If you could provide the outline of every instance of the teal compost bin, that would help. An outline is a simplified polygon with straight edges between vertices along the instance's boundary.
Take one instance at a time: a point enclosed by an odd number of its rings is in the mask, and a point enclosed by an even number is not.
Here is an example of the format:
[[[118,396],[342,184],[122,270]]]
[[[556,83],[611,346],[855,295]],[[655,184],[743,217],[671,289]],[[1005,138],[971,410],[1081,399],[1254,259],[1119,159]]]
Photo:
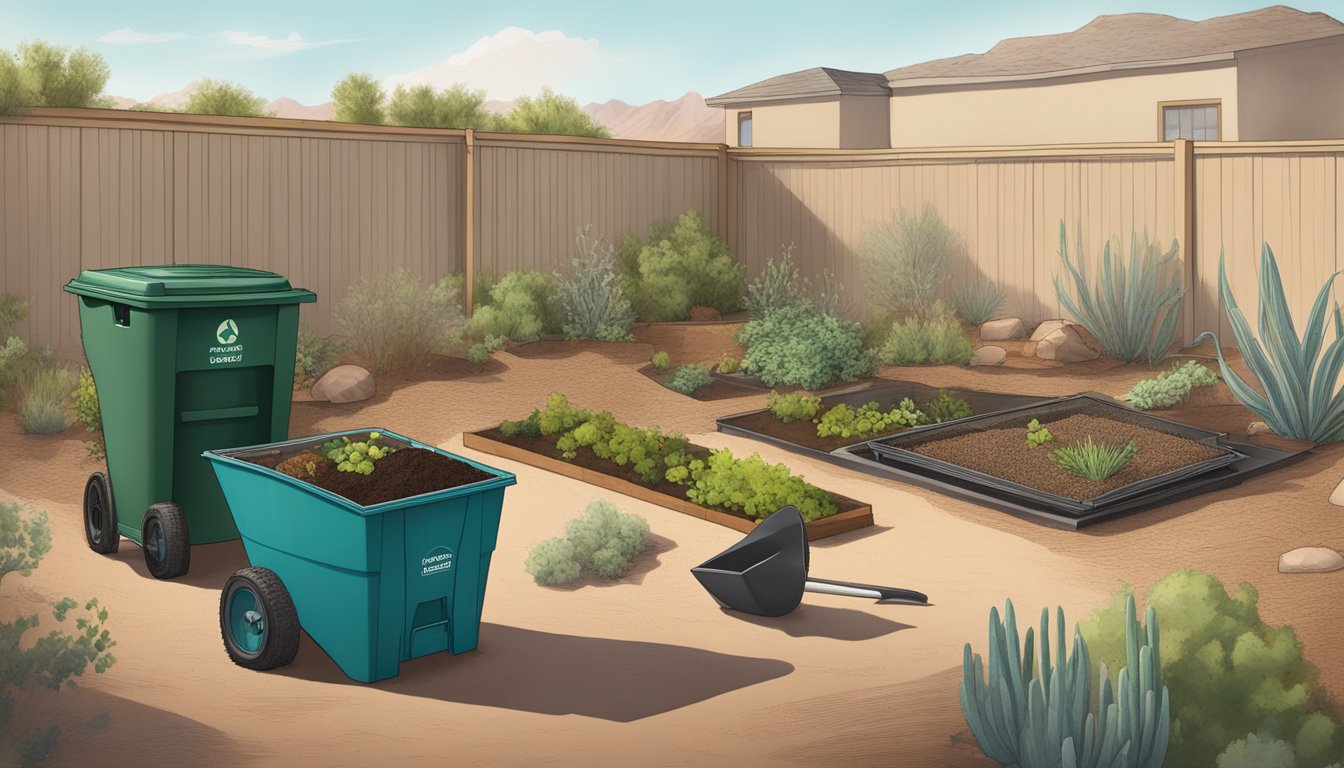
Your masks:
[[[476,649],[490,559],[497,539],[505,487],[515,484],[515,476],[382,429],[362,429],[243,448],[205,451],[232,512],[251,566],[232,575],[221,594],[220,618],[226,649],[236,663],[252,669],[271,669],[291,662],[297,650],[300,625],[352,680],[371,682],[397,676],[400,662],[445,650],[457,654]],[[302,451],[314,451],[331,438],[362,436],[371,431],[381,432],[380,443],[393,448],[420,447],[468,463],[493,477],[463,486],[366,506],[252,461],[267,456],[274,464]]]
[[[236,539],[238,535],[220,490],[201,452],[215,447],[249,445],[287,438],[300,303],[316,301],[315,293],[293,288],[284,277],[267,271],[219,265],[182,264],[85,270],[63,288],[78,297],[83,346],[98,393],[109,474],[94,473],[85,485],[84,512],[88,544],[101,554],[115,552],[122,534],[143,547],[151,575],[169,579],[188,572],[191,545]]]

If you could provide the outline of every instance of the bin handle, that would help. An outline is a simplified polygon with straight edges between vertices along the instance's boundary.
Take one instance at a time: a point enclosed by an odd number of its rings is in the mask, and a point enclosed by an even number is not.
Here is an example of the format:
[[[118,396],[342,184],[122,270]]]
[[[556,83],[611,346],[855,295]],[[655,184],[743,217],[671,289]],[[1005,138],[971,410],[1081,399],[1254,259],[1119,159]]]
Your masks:
[[[411,637],[413,638],[416,632],[441,626],[451,624],[451,619],[443,619],[415,627],[412,628],[411,633]]]
[[[241,418],[256,416],[259,412],[259,407],[255,405],[234,407],[186,411],[180,413],[181,422],[193,422]]]

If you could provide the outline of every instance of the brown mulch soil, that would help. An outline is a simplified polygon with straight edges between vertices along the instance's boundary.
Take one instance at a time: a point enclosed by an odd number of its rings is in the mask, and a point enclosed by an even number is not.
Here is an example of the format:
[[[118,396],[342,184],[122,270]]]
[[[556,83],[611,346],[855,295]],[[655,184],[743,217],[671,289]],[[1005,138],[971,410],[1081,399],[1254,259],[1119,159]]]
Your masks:
[[[376,461],[374,472],[369,475],[338,471],[335,461],[306,451],[279,462],[275,456],[255,458],[252,462],[281,472],[337,494],[363,506],[367,506],[475,483],[494,476],[464,462],[422,448],[402,448]],[[311,461],[315,466],[315,474],[310,477],[306,466]]]
[[[1054,436],[1054,440],[1034,449],[1026,445],[1026,424],[1029,418],[1024,416],[1021,425],[1010,428],[991,429],[904,446],[914,452],[1039,490],[1076,500],[1090,499],[1128,484],[1158,476],[1219,455],[1220,451],[1208,445],[1148,428],[1098,416],[1075,414],[1058,420],[1043,422]],[[1054,449],[1086,440],[1090,435],[1094,441],[1118,445],[1133,441],[1140,449],[1120,471],[1103,481],[1091,481],[1062,470],[1051,458]]]

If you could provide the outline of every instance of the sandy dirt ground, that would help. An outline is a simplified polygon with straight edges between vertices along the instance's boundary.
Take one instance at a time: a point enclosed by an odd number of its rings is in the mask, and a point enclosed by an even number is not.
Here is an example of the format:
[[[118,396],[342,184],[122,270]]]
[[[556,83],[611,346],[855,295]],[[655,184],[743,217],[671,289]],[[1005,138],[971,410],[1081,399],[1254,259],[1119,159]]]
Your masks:
[[[247,559],[239,542],[196,547],[189,575],[167,583],[149,578],[139,549],[125,540],[116,556],[96,556],[84,543],[79,502],[85,477],[100,466],[85,456],[79,427],[48,438],[20,435],[11,415],[0,418],[0,440],[12,448],[0,468],[0,494],[49,511],[54,548],[31,577],[10,576],[0,592],[0,616],[42,611],[55,598],[97,596],[110,610],[117,662],[105,675],[85,674],[78,689],[28,697],[17,716],[19,726],[58,722],[63,735],[52,765],[346,766],[405,764],[601,766],[991,766],[968,739],[956,696],[964,642],[984,653],[988,610],[1009,597],[1029,617],[1045,606],[1063,605],[1071,624],[1127,582],[1142,590],[1177,568],[1207,569],[1229,584],[1254,583],[1266,622],[1292,624],[1327,688],[1344,692],[1344,573],[1288,576],[1276,572],[1278,554],[1308,544],[1344,548],[1344,512],[1326,501],[1344,473],[1344,449],[1326,446],[1286,469],[1236,487],[1075,532],[1052,529],[927,491],[853,472],[713,430],[715,417],[765,406],[765,393],[705,403],[682,397],[637,372],[655,348],[669,349],[676,363],[713,359],[732,348],[730,324],[685,331],[646,329],[639,343],[538,344],[499,354],[483,371],[443,359],[428,365],[416,379],[383,383],[373,400],[347,405],[295,402],[292,436],[361,427],[386,427],[518,474],[518,485],[507,490],[477,651],[459,656],[441,654],[404,663],[398,678],[370,685],[351,682],[305,634],[296,663],[267,674],[238,668],[225,656],[218,625],[219,587]],[[735,531],[507,460],[463,449],[460,434],[523,416],[554,390],[634,424],[682,430],[698,443],[785,463],[821,487],[873,504],[875,526],[813,545],[812,575],[908,587],[929,593],[933,607],[878,605],[854,598],[809,594],[796,612],[773,620],[739,615],[718,608],[688,570],[741,538]],[[654,544],[624,580],[562,588],[537,587],[522,566],[528,551],[599,497],[648,519]],[[886,377],[994,391],[1059,395],[1091,390],[1118,396],[1149,371],[1104,360],[1066,367],[1017,360],[1009,367],[884,369]],[[1253,418],[1223,391],[1169,415],[1238,432]]]

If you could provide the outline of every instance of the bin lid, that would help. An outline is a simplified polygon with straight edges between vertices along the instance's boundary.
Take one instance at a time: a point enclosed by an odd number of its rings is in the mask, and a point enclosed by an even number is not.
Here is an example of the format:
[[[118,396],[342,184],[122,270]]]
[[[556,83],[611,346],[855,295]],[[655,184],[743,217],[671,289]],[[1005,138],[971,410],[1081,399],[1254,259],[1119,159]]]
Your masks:
[[[236,304],[280,304],[313,302],[317,297],[310,291],[292,288],[287,279],[275,273],[250,268],[207,264],[172,264],[84,270],[64,287],[67,292],[121,302],[137,307]]]

